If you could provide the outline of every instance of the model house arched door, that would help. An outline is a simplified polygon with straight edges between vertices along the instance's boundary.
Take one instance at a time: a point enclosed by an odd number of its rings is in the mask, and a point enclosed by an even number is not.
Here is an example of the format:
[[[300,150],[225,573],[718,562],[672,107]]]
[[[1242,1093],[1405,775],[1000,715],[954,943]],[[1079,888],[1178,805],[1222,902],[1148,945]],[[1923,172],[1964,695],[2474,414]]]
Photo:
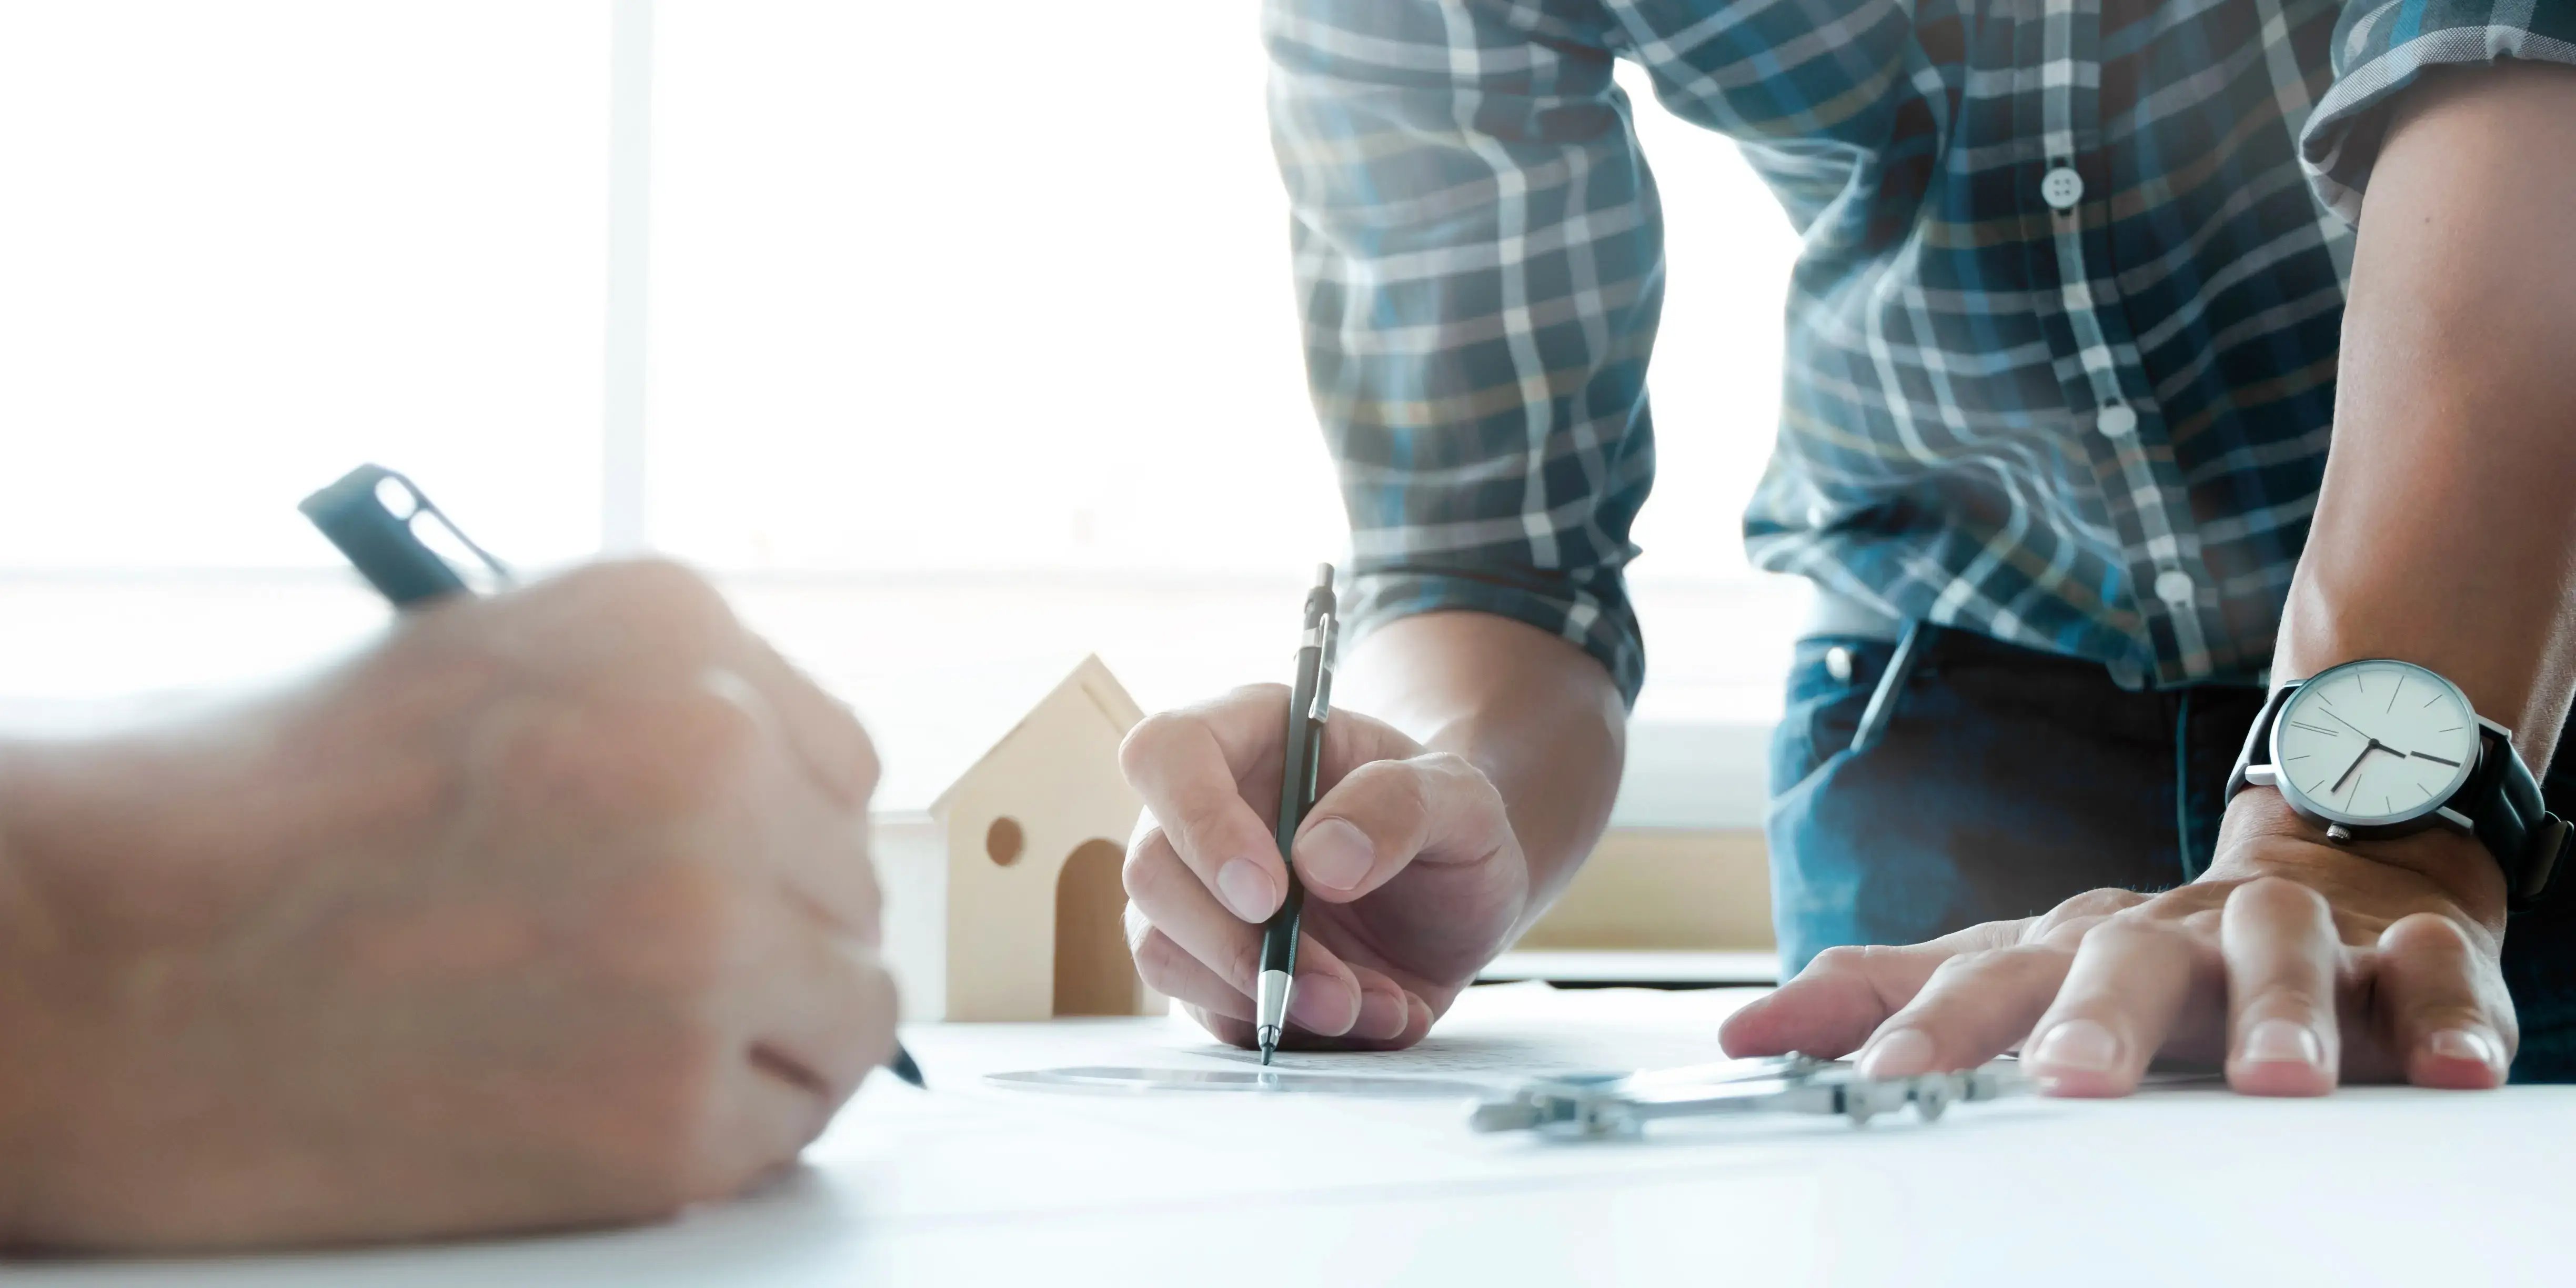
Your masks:
[[[1052,1013],[1057,1016],[1090,1015],[1128,1015],[1136,1013],[1141,987],[1125,938],[1123,922],[1126,902],[1121,874],[1124,852],[1114,841],[1095,839],[1078,846],[1061,869],[1056,889]]]

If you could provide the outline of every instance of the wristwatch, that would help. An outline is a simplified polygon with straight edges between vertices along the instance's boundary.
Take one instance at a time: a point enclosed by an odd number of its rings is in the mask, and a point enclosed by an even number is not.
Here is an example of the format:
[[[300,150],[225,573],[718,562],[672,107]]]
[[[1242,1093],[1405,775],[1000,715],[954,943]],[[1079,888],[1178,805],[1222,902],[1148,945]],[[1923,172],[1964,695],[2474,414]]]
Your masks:
[[[2336,843],[2401,835],[2440,825],[2473,834],[2504,870],[2510,909],[2528,908],[2546,892],[2576,829],[2547,811],[2537,780],[2513,747],[2508,728],[2478,715],[2458,687],[2431,669],[2396,659],[2363,659],[2338,665],[2272,691],[2228,780],[2228,798],[2250,786],[2274,786],[2299,816],[2323,827]]]

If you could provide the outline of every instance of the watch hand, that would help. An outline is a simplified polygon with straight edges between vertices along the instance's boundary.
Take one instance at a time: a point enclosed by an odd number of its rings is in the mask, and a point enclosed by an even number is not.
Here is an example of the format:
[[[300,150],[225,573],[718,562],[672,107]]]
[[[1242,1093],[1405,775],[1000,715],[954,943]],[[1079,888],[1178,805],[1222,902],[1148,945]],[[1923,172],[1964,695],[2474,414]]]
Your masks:
[[[2406,753],[2410,756],[2429,760],[2455,768],[2459,766],[2460,762],[2418,751]]]
[[[2329,795],[2342,790],[2345,784],[2371,752],[2380,746],[2374,739],[2367,744],[2348,766],[2345,771],[2335,779],[2328,791]]]
[[[2366,739],[2376,740],[2365,731],[2330,710],[2320,712],[2331,718],[2335,719],[2356,733],[2362,733]]]

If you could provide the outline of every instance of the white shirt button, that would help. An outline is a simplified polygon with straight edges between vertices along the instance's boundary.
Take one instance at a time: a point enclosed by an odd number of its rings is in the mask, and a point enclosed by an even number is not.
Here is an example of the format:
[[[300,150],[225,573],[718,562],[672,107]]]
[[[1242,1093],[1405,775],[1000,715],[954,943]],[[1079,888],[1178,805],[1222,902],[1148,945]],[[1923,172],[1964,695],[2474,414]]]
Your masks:
[[[1832,680],[1838,683],[1849,682],[1854,672],[1853,655],[1849,649],[1839,646],[1828,648],[1824,658],[1825,669]]]
[[[2045,172],[2040,187],[2041,195],[2048,205],[2061,211],[2073,208],[2082,198],[2085,185],[2079,174],[2071,166],[2059,165]]]
[[[2196,584],[2190,575],[2179,570],[2168,570],[2159,574],[2154,583],[2154,590],[2157,596],[2169,604],[2180,606],[2190,604],[2196,595]]]
[[[2114,403],[2102,409],[2098,414],[2096,424],[2099,431],[2106,436],[2117,438],[2126,436],[2137,428],[2138,420],[2136,412],[2125,403]]]

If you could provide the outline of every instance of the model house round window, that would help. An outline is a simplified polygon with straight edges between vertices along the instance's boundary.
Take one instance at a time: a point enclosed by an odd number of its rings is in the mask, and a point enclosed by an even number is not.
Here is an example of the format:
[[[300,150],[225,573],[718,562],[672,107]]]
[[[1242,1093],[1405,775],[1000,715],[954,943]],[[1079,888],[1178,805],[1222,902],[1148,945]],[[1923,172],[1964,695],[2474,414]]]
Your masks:
[[[989,827],[985,839],[986,854],[998,865],[1008,866],[1014,863],[1022,856],[1025,846],[1025,838],[1021,825],[1014,819],[1006,816],[996,818]]]

